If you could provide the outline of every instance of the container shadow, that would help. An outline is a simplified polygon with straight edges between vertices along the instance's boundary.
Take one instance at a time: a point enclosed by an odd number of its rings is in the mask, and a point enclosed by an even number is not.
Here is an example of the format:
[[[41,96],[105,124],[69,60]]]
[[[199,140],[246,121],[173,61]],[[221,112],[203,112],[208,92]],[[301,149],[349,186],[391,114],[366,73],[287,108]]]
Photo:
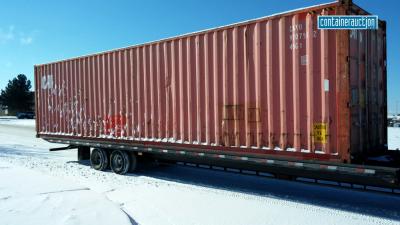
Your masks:
[[[395,195],[384,193],[378,193],[367,191],[347,189],[342,187],[323,186],[321,185],[290,181],[244,174],[235,173],[194,167],[177,165],[166,165],[162,164],[158,166],[149,166],[136,172],[134,176],[138,175],[151,177],[164,180],[224,190],[285,200],[340,210],[383,218],[400,221],[400,194]]]

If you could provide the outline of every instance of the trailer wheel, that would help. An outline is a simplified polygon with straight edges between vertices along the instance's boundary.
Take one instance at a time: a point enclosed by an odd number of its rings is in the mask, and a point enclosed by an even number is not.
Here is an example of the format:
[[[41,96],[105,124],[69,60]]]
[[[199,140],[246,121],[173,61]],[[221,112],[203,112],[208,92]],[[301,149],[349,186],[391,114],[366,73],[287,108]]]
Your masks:
[[[111,170],[116,173],[119,174],[124,174],[128,172],[131,167],[131,160],[127,152],[119,150],[114,150],[111,154],[110,158],[110,162]]]
[[[106,150],[102,149],[94,148],[91,153],[90,158],[91,165],[94,169],[102,171],[106,170],[108,166],[108,155]]]

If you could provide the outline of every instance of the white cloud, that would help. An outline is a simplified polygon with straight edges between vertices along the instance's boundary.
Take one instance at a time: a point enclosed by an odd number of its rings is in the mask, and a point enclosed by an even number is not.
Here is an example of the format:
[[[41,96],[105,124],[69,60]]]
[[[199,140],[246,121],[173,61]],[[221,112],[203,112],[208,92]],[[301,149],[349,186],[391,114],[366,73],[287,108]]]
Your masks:
[[[10,42],[19,42],[20,45],[29,45],[33,43],[38,32],[39,31],[35,30],[28,32],[24,32],[17,29],[15,29],[14,25],[10,25],[9,27],[5,29],[0,27],[0,44],[6,44]]]
[[[15,34],[14,33],[14,26],[12,25],[10,26],[6,29],[5,30],[1,28],[0,29],[0,44],[4,44],[14,39]]]
[[[39,31],[35,30],[33,31],[32,31],[27,34],[23,33],[25,32],[20,32],[19,35],[19,40],[21,45],[29,45],[33,43],[38,32]]]
[[[25,37],[21,37],[20,39],[20,43],[23,45],[28,45],[32,43],[33,41],[33,37],[29,36]]]

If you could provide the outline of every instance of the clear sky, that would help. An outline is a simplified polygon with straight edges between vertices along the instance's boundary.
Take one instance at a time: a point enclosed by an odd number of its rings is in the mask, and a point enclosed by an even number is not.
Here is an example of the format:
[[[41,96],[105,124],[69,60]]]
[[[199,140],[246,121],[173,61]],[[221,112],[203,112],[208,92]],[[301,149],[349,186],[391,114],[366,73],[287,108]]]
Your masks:
[[[0,89],[4,88],[8,81],[20,73],[26,74],[33,81],[33,65],[127,46],[160,39],[255,18],[293,9],[333,1],[331,0],[228,0],[224,1],[212,0],[185,1],[163,0],[156,1],[144,0],[139,1],[131,0],[117,0],[113,1],[97,0],[10,0],[0,2]],[[366,10],[382,19],[387,21],[388,95],[389,112],[395,112],[397,103],[400,112],[400,0],[354,0],[354,2]]]

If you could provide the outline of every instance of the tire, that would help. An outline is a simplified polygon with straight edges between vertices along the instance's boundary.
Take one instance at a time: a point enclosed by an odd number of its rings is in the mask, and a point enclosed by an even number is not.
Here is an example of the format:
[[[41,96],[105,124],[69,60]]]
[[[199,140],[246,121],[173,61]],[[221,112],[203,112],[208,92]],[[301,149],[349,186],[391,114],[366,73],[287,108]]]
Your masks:
[[[130,170],[131,166],[131,158],[126,151],[116,150],[115,150],[111,153],[110,160],[110,166],[112,171],[117,174],[125,174]]]
[[[107,169],[108,167],[109,162],[108,161],[108,155],[106,150],[102,149],[94,148],[96,149],[93,149],[90,155],[90,157],[91,167],[97,170],[103,171]]]

